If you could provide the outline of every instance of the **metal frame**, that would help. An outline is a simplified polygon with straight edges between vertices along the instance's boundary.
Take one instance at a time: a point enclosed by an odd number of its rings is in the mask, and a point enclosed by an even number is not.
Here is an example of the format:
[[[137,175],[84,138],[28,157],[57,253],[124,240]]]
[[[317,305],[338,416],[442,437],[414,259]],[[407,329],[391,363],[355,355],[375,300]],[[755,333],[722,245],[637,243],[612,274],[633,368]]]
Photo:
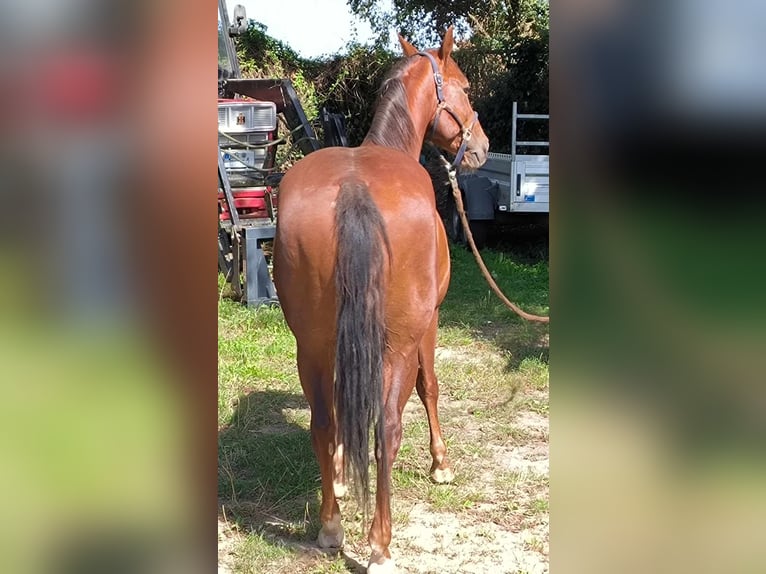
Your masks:
[[[237,297],[249,306],[256,306],[264,304],[274,304],[278,302],[275,287],[271,279],[266,259],[262,247],[262,243],[275,237],[276,227],[273,221],[273,208],[267,198],[271,220],[269,224],[243,225],[240,219],[235,205],[233,193],[224,164],[221,150],[219,145],[218,150],[218,167],[219,183],[224,195],[230,217],[231,225],[224,228],[219,218],[219,238],[219,269],[225,273]],[[225,254],[230,252],[233,260],[227,261]]]
[[[273,225],[264,226],[244,227],[241,232],[243,237],[233,244],[232,286],[243,302],[252,307],[267,304],[276,304],[278,301],[275,287],[271,279],[266,259],[262,247],[264,241],[273,240],[277,228]],[[245,278],[244,282],[240,283],[240,276]],[[240,270],[241,263],[244,267]]]
[[[236,54],[236,50],[229,34],[230,24],[228,13],[225,2],[225,0],[218,0],[219,9],[219,13],[222,23],[227,53],[232,69],[232,75],[237,78],[241,77],[241,72]]]
[[[517,164],[517,156],[520,155],[529,157],[529,154],[517,154],[517,147],[550,147],[549,141],[517,141],[517,128],[518,120],[550,120],[549,114],[533,114],[529,113],[525,114],[518,113],[518,102],[512,102],[512,128],[511,163],[511,174],[516,173],[515,177],[511,177],[510,186],[511,207],[514,202],[514,197],[520,197],[521,191],[521,182],[522,174],[519,172]],[[537,211],[535,208],[531,211]]]
[[[271,279],[262,244],[274,238],[276,230],[274,205],[269,194],[265,197],[269,219],[265,224],[241,219],[235,205],[234,196],[219,144],[218,151],[218,164],[219,182],[230,217],[230,224],[218,220],[219,268],[226,276],[238,298],[249,306],[278,303],[275,287]],[[229,34],[230,23],[225,0],[219,0],[219,13],[224,31],[227,54],[232,66],[232,78],[219,82],[219,97],[231,98],[239,95],[276,104],[278,114],[282,112],[293,134],[293,140],[305,156],[323,147],[304,112],[292,83],[286,79],[242,79],[234,45]],[[336,118],[329,117],[338,121],[333,122],[335,142],[344,145],[347,141],[342,123]],[[277,185],[282,174],[274,173],[263,178],[266,185]]]
[[[268,224],[243,224],[235,205],[234,196],[219,143],[218,150],[218,166],[219,186],[222,191],[230,219],[230,224],[222,224],[219,212],[218,227],[218,262],[219,270],[224,273],[238,298],[249,306],[277,303],[276,290],[271,279],[265,255],[262,248],[263,242],[274,238],[276,229],[274,222],[274,211],[268,194],[266,201],[270,218]],[[218,6],[228,59],[232,68],[233,79],[241,78],[241,72],[236,54],[236,50],[229,33],[231,25],[225,0],[218,0]],[[223,91],[231,91],[230,80],[223,82]],[[297,100],[294,90],[289,85],[288,99],[292,96]],[[309,125],[304,115],[301,119],[304,126]],[[278,102],[274,98],[266,97],[259,99]]]
[[[517,141],[517,119],[526,119],[549,120],[549,114],[519,114],[517,108],[517,102],[512,102],[512,138],[511,155],[512,161],[515,161],[517,153],[517,146],[528,147],[534,146],[549,147],[549,141]]]

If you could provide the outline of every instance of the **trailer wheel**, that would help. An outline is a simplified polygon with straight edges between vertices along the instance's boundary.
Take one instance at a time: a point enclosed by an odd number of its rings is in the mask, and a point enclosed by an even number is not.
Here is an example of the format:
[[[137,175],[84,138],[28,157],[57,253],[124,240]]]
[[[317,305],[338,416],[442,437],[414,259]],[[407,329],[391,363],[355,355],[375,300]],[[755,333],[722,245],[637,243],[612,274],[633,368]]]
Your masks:
[[[489,230],[492,222],[489,220],[470,220],[469,225],[473,239],[477,249],[483,249],[486,245],[489,233]]]
[[[466,240],[461,220],[454,200],[451,196],[449,202],[447,225],[446,228],[448,236],[453,242],[465,246]]]
[[[463,227],[454,199],[450,197],[448,213],[448,218],[446,228],[448,236],[453,242],[468,248],[468,242]],[[486,244],[492,220],[469,220],[469,227],[477,248],[482,249]]]

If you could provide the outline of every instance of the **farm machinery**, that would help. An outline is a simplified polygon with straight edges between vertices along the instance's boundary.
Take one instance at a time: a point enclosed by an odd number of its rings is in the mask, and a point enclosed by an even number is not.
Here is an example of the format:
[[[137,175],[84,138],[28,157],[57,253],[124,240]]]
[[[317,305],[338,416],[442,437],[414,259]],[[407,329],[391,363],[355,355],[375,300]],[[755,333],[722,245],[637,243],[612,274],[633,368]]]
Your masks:
[[[277,148],[286,141],[279,138],[278,122],[282,121],[294,144],[304,156],[328,145],[347,145],[343,115],[330,113],[323,109],[321,115],[324,140],[319,140],[301,105],[290,79],[243,79],[241,75],[232,38],[245,32],[247,23],[244,7],[238,6],[233,10],[234,22],[229,21],[225,0],[219,0],[218,47],[218,264],[218,268],[232,287],[235,297],[249,306],[276,303],[277,297],[268,266],[268,247],[275,236],[278,207],[278,186],[283,174],[277,168]]]

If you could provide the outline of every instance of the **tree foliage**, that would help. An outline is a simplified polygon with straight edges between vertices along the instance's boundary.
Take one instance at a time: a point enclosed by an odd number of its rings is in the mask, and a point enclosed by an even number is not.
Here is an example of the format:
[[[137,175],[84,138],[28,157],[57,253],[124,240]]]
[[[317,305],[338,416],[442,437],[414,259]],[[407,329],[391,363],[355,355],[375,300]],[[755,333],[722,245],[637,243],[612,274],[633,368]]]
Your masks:
[[[381,35],[387,35],[391,27],[417,42],[430,46],[437,42],[444,30],[451,25],[455,26],[458,37],[479,36],[488,39],[493,39],[498,46],[517,33],[518,29],[525,27],[530,20],[538,20],[543,12],[548,13],[548,0],[390,0],[347,0],[347,3],[354,14],[369,21],[374,31]]]
[[[243,77],[286,77],[292,80],[309,119],[316,119],[322,106],[345,115],[350,145],[358,145],[369,129],[379,86],[386,72],[401,54],[387,49],[385,40],[392,24],[420,48],[437,46],[446,27],[455,23],[460,39],[453,55],[471,82],[471,97],[494,151],[509,151],[511,136],[511,104],[516,100],[522,112],[545,113],[548,108],[548,45],[549,13],[547,0],[393,0],[393,12],[386,12],[387,2],[380,0],[348,0],[348,4],[357,15],[369,20],[379,35],[379,41],[369,46],[351,42],[341,53],[316,59],[302,58],[286,44],[268,36],[265,26],[252,21],[247,33],[238,39],[237,44]],[[547,139],[547,134],[529,122],[519,135],[521,139]]]
[[[319,108],[317,90],[311,79],[315,68],[310,60],[303,59],[297,52],[284,43],[268,35],[263,24],[250,20],[249,25],[245,33],[236,40],[237,54],[240,65],[242,76],[246,78],[289,78],[294,86],[308,117],[317,117]]]
[[[437,45],[444,30],[450,25],[454,25],[460,39],[454,56],[472,84],[472,99],[495,151],[509,151],[511,136],[511,105],[515,100],[523,112],[545,113],[548,109],[548,72],[549,8],[547,0],[393,0],[390,11],[382,0],[348,0],[348,4],[355,14],[368,20],[377,33],[384,36],[392,25],[422,48]],[[547,139],[544,125],[522,124],[524,139]]]
[[[315,121],[315,128],[321,129],[318,120],[320,108],[325,107],[331,112],[344,114],[350,145],[359,145],[368,131],[371,122],[379,86],[383,78],[399,55],[387,50],[380,42],[369,46],[354,42],[347,45],[342,53],[315,59],[303,58],[284,43],[268,36],[266,27],[252,20],[247,32],[237,40],[238,56],[243,77],[275,78],[288,78],[293,83],[307,117]]]
[[[364,138],[371,124],[379,86],[388,71],[399,56],[378,45],[368,46],[355,43],[346,47],[347,54],[337,55],[323,61],[321,68],[314,78],[318,92],[322,94],[322,103],[330,112],[344,113],[350,145],[359,145]]]

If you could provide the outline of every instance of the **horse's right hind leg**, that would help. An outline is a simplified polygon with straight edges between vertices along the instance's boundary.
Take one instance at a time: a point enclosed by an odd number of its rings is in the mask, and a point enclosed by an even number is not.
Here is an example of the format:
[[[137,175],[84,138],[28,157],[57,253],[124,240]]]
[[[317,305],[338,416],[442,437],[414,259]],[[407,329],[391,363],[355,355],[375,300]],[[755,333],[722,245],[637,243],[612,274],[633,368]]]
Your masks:
[[[455,478],[447,457],[445,444],[442,437],[438,416],[438,401],[439,393],[438,384],[434,368],[436,342],[438,322],[438,308],[434,313],[432,321],[420,344],[418,351],[419,368],[417,377],[416,388],[419,396],[425,407],[430,429],[430,450],[432,457],[432,465],[430,471],[430,476],[435,483],[449,483]]]
[[[343,544],[344,536],[339,505],[336,500],[333,482],[335,467],[334,463],[336,427],[333,410],[333,383],[334,371],[332,363],[323,364],[311,361],[298,347],[298,369],[302,387],[311,409],[311,421],[310,425],[312,445],[320,467],[322,499],[320,509],[321,528],[317,540],[318,545],[322,548],[340,548]]]

